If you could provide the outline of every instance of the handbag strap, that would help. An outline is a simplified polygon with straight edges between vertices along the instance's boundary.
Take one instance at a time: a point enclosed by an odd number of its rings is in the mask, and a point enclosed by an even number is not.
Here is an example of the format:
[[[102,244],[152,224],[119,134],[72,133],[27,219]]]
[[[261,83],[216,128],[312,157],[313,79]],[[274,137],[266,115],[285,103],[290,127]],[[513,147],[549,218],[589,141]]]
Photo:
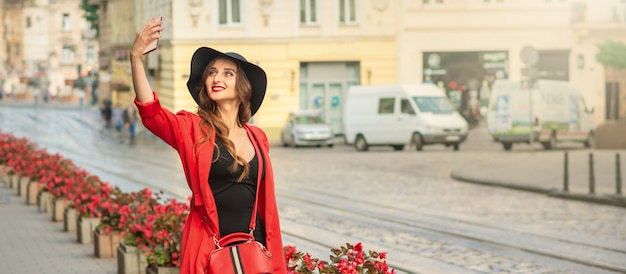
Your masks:
[[[259,196],[261,180],[264,174],[264,158],[263,153],[260,146],[259,146],[257,141],[253,134],[251,134],[252,136],[255,140],[254,148],[257,149],[260,156],[260,158],[258,162],[258,166],[259,170],[257,176],[257,180],[255,196],[255,202],[253,208],[250,224],[249,226],[250,234],[253,234],[253,232],[256,227],[256,215],[258,208],[259,199],[258,196]]]
[[[259,170],[260,176],[257,175],[257,180],[255,196],[255,200],[254,204],[250,223],[249,228],[249,233],[254,239],[253,233],[256,227],[256,215],[258,208],[258,204],[260,187],[262,176],[263,178],[265,174],[264,165],[264,156],[260,146],[259,145],[254,134],[250,133],[250,134],[254,140],[253,146],[260,156],[259,165]],[[211,231],[208,226],[209,224],[209,220],[208,215],[204,209],[204,205],[203,207],[204,216],[202,218],[202,222],[207,232],[207,234],[211,235],[215,245],[219,248],[221,248],[218,238],[221,237],[215,233],[211,233]]]

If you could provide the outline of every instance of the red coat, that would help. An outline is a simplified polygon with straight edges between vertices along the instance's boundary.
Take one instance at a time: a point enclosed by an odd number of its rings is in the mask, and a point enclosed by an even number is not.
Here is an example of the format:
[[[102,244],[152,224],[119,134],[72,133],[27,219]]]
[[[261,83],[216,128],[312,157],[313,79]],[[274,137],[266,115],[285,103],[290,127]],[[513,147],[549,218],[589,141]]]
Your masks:
[[[208,141],[197,147],[195,142],[203,135],[200,129],[200,118],[197,114],[186,111],[180,111],[174,114],[161,106],[156,93],[153,93],[155,100],[147,103],[135,102],[144,126],[161,139],[178,151],[184,170],[186,179],[193,196],[190,207],[190,211],[185,224],[181,246],[181,273],[203,273],[210,253],[216,247],[202,222],[202,217],[206,211],[212,227],[219,228],[217,211],[212,192],[208,182],[208,178],[211,165],[214,146],[214,142]],[[267,248],[272,254],[275,273],[286,273],[286,265],[284,255],[274,188],[274,180],[271,162],[268,157],[269,143],[266,134],[257,127],[249,125],[244,126],[256,149],[260,149],[264,157],[265,178],[261,183],[259,197],[259,214],[265,225]],[[219,235],[219,231],[212,232]],[[215,138],[214,131],[212,138]]]

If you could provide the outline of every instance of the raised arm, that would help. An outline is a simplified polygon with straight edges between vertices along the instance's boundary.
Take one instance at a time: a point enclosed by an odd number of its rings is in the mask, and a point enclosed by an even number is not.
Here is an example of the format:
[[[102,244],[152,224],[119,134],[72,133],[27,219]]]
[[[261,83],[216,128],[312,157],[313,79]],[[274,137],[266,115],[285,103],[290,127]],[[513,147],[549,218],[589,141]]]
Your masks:
[[[142,60],[144,49],[152,42],[160,37],[160,33],[163,29],[161,25],[163,23],[157,18],[153,18],[148,22],[137,32],[136,37],[130,52],[131,70],[134,89],[138,101],[142,103],[152,102],[154,99],[152,92],[145,70]]]

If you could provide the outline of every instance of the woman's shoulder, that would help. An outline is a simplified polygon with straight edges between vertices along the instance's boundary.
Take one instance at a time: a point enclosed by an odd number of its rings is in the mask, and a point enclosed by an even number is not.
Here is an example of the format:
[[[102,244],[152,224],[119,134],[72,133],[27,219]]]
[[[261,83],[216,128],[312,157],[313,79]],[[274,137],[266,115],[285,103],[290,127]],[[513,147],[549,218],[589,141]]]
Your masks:
[[[201,130],[202,125],[201,121],[202,119],[197,113],[188,111],[186,110],[178,110],[180,111],[176,112],[176,116],[181,117],[182,117],[185,122],[186,131],[191,134],[197,137],[197,135],[202,135],[206,134]]]
[[[194,117],[199,119],[199,118],[198,114],[197,114],[193,112],[191,112],[187,110],[180,110],[175,114],[180,115]]]
[[[259,127],[254,125],[249,124],[245,125],[250,129],[252,133],[256,135],[260,135],[264,137],[266,137],[266,133]]]
[[[197,113],[191,112],[187,110],[180,110],[176,112],[177,117],[178,116],[182,116],[190,120],[195,121],[200,121],[201,118],[200,117]]]
[[[263,143],[268,143],[268,139],[266,134],[260,127],[248,124],[247,126],[252,133],[258,140],[259,141]]]

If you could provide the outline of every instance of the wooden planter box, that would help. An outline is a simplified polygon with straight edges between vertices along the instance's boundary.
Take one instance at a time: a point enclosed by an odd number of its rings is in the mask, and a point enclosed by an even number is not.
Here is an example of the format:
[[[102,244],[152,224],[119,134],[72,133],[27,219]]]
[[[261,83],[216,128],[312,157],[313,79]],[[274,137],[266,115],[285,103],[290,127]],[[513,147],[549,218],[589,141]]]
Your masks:
[[[100,218],[79,217],[77,220],[77,242],[84,244],[89,244],[93,242],[93,234],[96,228],[100,222]]]
[[[94,253],[96,257],[101,258],[112,258],[117,257],[117,248],[119,244],[120,240],[120,231],[113,231],[105,235],[100,229],[95,229],[93,237],[94,247]]]
[[[20,177],[19,183],[18,194],[21,197],[26,197],[28,188],[28,185],[30,181],[30,178],[26,177]]]
[[[125,245],[121,240],[117,248],[117,260],[118,274],[142,274],[146,273],[147,263],[147,256],[136,247],[127,245]]]
[[[51,215],[51,217],[54,211],[54,203],[55,197],[51,194],[49,192],[48,196],[48,200],[47,198],[45,208],[46,209],[45,213],[47,213]]]
[[[17,190],[19,186],[19,182],[20,178],[18,175],[12,174],[14,175],[10,175],[9,177],[11,188],[11,189],[16,190]]]
[[[65,209],[71,204],[69,200],[66,198],[56,198],[54,201],[53,205],[52,220],[55,222],[59,222],[63,221]]]
[[[28,185],[27,196],[26,203],[29,205],[33,205],[37,204],[38,196],[39,192],[40,192],[44,185],[44,184],[38,181],[30,181]]]
[[[146,274],[179,274],[180,272],[180,268],[176,267],[157,267],[156,265],[150,264],[146,269]]]
[[[74,232],[76,231],[77,221],[77,214],[76,210],[72,207],[67,207],[64,212],[64,231],[69,232]]]
[[[47,213],[53,209],[48,208],[49,204],[50,206],[50,201],[52,198],[51,194],[50,193],[46,191],[43,191],[39,193],[38,203],[38,211],[41,213]]]
[[[12,169],[5,165],[0,165],[0,181],[4,181],[10,188],[10,179],[9,172]]]

